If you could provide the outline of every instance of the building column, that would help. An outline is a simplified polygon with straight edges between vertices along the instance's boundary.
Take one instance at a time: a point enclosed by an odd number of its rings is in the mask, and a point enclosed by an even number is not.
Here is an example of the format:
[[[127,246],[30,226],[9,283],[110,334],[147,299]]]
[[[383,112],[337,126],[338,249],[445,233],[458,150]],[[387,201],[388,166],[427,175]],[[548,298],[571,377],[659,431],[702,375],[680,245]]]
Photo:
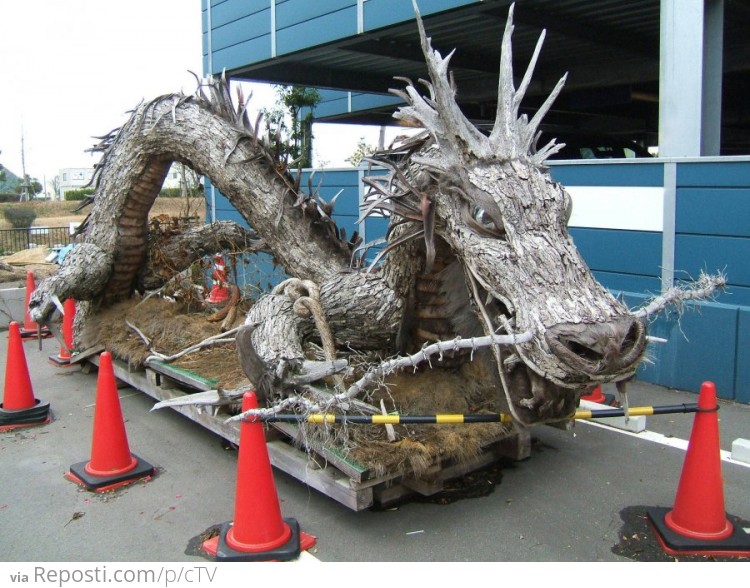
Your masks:
[[[720,146],[723,27],[723,0],[661,0],[660,29],[660,96],[659,119],[659,155],[663,157],[677,157],[711,155],[718,155]]]

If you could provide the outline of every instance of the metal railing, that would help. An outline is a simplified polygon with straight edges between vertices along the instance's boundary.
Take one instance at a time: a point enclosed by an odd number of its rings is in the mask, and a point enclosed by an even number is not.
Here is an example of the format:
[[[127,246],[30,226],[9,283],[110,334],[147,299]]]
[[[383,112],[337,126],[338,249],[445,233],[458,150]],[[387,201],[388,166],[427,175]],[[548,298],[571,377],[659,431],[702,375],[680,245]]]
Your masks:
[[[54,248],[59,247],[63,247],[73,242],[73,236],[69,227],[32,227],[20,229],[0,229],[0,255],[9,255],[20,251],[37,247]]]

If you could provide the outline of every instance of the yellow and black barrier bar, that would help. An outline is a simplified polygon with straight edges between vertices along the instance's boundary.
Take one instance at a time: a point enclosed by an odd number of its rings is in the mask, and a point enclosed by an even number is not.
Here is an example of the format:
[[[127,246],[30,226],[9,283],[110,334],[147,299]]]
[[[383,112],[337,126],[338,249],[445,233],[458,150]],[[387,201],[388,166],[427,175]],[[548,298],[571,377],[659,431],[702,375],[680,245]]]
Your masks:
[[[247,420],[257,420],[265,422],[293,422],[313,424],[379,424],[388,425],[411,424],[456,424],[489,423],[497,422],[508,423],[513,421],[512,416],[504,413],[470,414],[401,415],[396,414],[374,415],[346,415],[313,413],[307,415],[278,413],[251,417]],[[626,411],[620,408],[589,410],[578,409],[572,418],[576,420],[585,420],[601,418],[647,416],[664,414],[687,413],[698,412],[699,408],[697,403],[674,405],[633,407]]]
[[[629,408],[627,412],[623,408],[602,409],[590,410],[578,409],[573,418],[583,420],[601,418],[647,416],[666,414],[687,413],[692,413],[701,411],[697,403],[684,403],[677,405],[647,406],[635,407]]]

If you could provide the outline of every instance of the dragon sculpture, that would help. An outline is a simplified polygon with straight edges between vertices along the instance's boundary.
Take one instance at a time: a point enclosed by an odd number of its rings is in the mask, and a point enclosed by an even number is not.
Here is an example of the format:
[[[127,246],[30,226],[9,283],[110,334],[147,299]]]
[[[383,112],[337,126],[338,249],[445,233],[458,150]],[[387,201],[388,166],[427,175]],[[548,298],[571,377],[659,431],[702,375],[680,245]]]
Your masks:
[[[432,46],[415,5],[421,43],[429,73],[424,97],[411,81],[395,93],[405,101],[394,117],[425,130],[372,160],[388,173],[370,176],[366,214],[391,215],[386,245],[369,266],[359,262],[356,234],[351,240],[331,220],[331,207],[312,193],[305,193],[262,136],[259,120],[251,124],[243,98],[234,106],[225,80],[210,80],[193,95],[169,94],[140,105],[122,128],[102,139],[93,206],[79,243],[68,254],[58,274],[40,283],[29,304],[33,320],[49,322],[57,299],[75,298],[82,309],[76,321],[90,320],[98,307],[129,297],[138,286],[138,274],[145,260],[148,236],[147,215],[171,162],[179,161],[210,178],[260,236],[291,279],[254,303],[236,340],[242,367],[267,406],[296,394],[317,377],[308,373],[304,345],[311,338],[322,340],[329,361],[353,350],[381,360],[418,353],[436,343],[440,352],[430,364],[450,371],[473,359],[479,339],[491,343],[482,350],[492,369],[483,376],[499,392],[498,403],[521,426],[570,418],[584,390],[606,382],[624,383],[633,377],[647,347],[645,316],[667,304],[663,302],[632,312],[596,281],[567,232],[572,198],[544,167],[545,159],[562,146],[553,142],[536,149],[540,124],[565,82],[562,78],[533,117],[518,113],[544,39],[543,33],[517,89],[514,85],[511,42],[514,10],[511,6],[503,37],[496,120],[490,134],[483,134],[459,111],[448,63]],[[338,396],[350,399],[367,384],[367,378]],[[708,293],[718,283],[712,283],[695,290]]]

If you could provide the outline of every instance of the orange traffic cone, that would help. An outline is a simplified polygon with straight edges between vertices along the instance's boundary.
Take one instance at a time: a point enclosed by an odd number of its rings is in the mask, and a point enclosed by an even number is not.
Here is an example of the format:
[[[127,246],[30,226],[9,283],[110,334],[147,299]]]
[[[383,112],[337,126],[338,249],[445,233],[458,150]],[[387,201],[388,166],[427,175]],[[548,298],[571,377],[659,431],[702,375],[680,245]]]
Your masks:
[[[715,385],[711,382],[704,382],[700,392],[698,406],[676,495],[673,509],[659,508],[648,509],[647,513],[663,550],[672,555],[750,556],[750,535],[741,528],[733,525],[727,517],[725,509],[721,469],[720,444]]]
[[[599,384],[589,393],[580,397],[581,400],[592,402],[609,406],[617,406],[614,394],[605,394]]]
[[[40,326],[31,319],[29,311],[29,304],[31,296],[36,288],[33,272],[28,271],[25,292],[25,308],[24,325],[20,329],[20,334],[23,340],[26,341],[36,338],[47,338],[53,335],[47,326]]]
[[[3,401],[0,405],[0,431],[6,431],[18,428],[45,424],[50,422],[49,414],[50,402],[42,402],[35,398],[30,378],[20,333],[20,328],[18,322],[11,322],[9,326],[9,339],[7,355]]]
[[[110,353],[105,351],[101,353],[98,378],[94,419],[91,458],[88,462],[82,462],[72,465],[66,477],[75,482],[97,492],[105,492],[151,476],[155,468],[147,462],[130,453]]]
[[[221,526],[220,534],[204,542],[201,548],[220,561],[287,561],[298,557],[302,549],[307,549],[315,544],[315,538],[300,531],[298,521],[290,518],[282,519],[262,423],[253,421],[243,421],[240,430],[234,521]],[[258,408],[255,392],[247,392],[243,397],[242,412]]]
[[[63,305],[64,312],[62,329],[63,341],[60,346],[60,350],[56,356],[49,356],[49,362],[60,367],[70,367],[72,358],[71,351],[74,345],[73,336],[73,326],[76,308],[76,303],[74,299],[66,299]]]

